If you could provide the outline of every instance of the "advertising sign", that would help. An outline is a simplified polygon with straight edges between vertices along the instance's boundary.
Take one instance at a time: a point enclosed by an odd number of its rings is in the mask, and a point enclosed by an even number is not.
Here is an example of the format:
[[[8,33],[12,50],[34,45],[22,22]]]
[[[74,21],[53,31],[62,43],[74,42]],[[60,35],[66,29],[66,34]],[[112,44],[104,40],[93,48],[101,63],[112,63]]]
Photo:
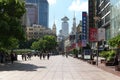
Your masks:
[[[87,42],[86,40],[82,40],[82,47],[85,47]]]
[[[87,12],[82,12],[82,37],[81,35],[82,42],[82,46],[85,47],[86,46],[87,36]]]
[[[99,28],[98,31],[98,41],[104,41],[105,39],[105,28]]]
[[[90,49],[85,49],[84,52],[84,59],[91,59],[92,50]]]
[[[89,28],[89,40],[90,42],[94,42],[97,41],[98,36],[97,29],[98,28]]]

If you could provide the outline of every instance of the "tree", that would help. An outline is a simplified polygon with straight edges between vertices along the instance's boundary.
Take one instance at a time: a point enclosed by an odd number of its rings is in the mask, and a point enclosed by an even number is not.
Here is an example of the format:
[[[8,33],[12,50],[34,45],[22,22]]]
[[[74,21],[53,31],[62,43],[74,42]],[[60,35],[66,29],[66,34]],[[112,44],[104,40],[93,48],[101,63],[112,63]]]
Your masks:
[[[8,45],[11,44],[14,42],[14,43],[18,43],[19,40],[25,40],[25,35],[24,30],[21,24],[21,19],[23,15],[25,12],[25,2],[24,4],[23,0],[0,0],[0,49],[1,47],[6,48],[11,48],[14,46],[12,45]],[[15,44],[14,47],[16,46]]]
[[[37,41],[37,39],[29,39],[31,40],[20,41],[19,44],[19,49],[30,49],[32,45],[33,42]]]
[[[56,40],[54,36],[49,36],[47,35],[37,41],[33,42],[31,48],[37,50],[45,52],[47,51],[51,51],[55,49],[56,49],[57,44]]]
[[[100,52],[100,56],[105,58],[105,60],[109,61],[113,59],[115,55],[115,51],[113,50],[109,51],[104,51]]]
[[[38,50],[39,49],[39,45],[40,45],[38,41],[34,41],[36,42],[33,42],[31,48],[35,50]]]
[[[117,47],[120,46],[120,35],[117,35],[117,36],[113,38],[108,41],[109,45],[113,47]]]
[[[55,48],[57,44],[55,37],[53,36],[52,36],[47,35],[43,37],[43,41],[44,40],[48,41],[46,43],[46,49],[49,51],[55,49]]]

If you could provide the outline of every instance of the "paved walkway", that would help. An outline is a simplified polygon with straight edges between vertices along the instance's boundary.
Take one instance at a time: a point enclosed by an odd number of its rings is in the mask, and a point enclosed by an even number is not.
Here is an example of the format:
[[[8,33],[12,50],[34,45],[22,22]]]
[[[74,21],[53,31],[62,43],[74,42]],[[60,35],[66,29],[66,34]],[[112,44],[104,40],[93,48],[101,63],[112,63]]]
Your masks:
[[[113,74],[100,69],[92,65],[74,58],[70,57],[66,58],[67,57],[57,56],[52,56],[54,57],[50,57],[50,60],[44,59],[46,60],[41,60],[37,57],[33,57],[32,60],[28,61],[24,61],[18,60],[20,61],[13,64],[1,65],[0,66],[0,80],[120,80],[120,77],[117,76]]]
[[[116,71],[115,68],[115,66],[105,66],[105,64],[103,63],[99,63],[98,67],[106,71],[116,75],[119,76],[120,76],[120,71]]]

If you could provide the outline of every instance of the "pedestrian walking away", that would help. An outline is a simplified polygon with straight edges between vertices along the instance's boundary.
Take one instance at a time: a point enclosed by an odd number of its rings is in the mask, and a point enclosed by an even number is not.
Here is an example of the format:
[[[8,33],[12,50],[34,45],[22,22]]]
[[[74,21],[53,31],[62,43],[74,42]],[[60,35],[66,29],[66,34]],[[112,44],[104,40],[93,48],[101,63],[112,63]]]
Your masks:
[[[50,54],[49,52],[47,55],[47,59],[49,60]]]
[[[11,58],[11,63],[13,64],[15,57],[15,53],[12,53],[10,54]]]
[[[45,53],[43,53],[43,59],[45,59]]]
[[[39,54],[40,60],[42,59],[42,53]]]

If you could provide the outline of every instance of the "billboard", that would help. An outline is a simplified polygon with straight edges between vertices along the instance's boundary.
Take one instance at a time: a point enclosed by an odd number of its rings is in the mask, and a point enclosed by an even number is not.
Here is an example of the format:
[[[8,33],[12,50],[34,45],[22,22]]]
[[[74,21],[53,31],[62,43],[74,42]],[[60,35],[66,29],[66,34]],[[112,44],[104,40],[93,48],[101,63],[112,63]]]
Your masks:
[[[105,39],[105,28],[99,28],[98,31],[98,41],[104,41]]]
[[[86,46],[87,38],[87,12],[82,12],[82,34],[81,38],[82,42],[82,47],[85,47]]]
[[[89,40],[90,42],[94,42],[97,41],[98,35],[98,33],[97,28],[89,28]]]

